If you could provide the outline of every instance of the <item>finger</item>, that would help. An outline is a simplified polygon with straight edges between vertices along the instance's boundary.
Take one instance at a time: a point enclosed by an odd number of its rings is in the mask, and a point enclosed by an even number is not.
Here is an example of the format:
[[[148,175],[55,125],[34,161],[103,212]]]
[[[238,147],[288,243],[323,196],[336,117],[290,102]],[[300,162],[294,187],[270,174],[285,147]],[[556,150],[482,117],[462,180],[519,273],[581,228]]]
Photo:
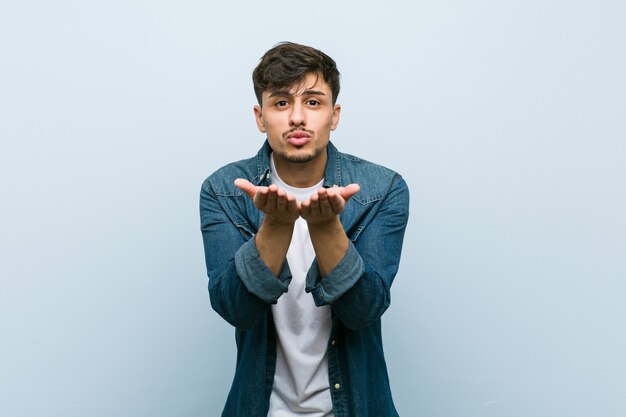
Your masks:
[[[328,202],[330,207],[335,214],[340,214],[343,210],[345,206],[345,201],[341,195],[333,190],[329,190],[328,195]]]
[[[346,186],[341,190],[341,195],[344,200],[347,201],[357,193],[360,191],[360,187],[358,184],[354,183]]]
[[[305,217],[309,215],[311,212],[311,208],[310,206],[311,202],[309,198],[308,200],[302,201],[300,204],[299,203],[301,216]]]
[[[291,212],[295,212],[300,211],[300,208],[296,199],[293,195],[288,194],[287,197],[287,201],[286,206],[287,210]]]
[[[309,204],[310,212],[313,213],[319,213],[319,195],[317,192],[312,194],[309,200]]]
[[[280,210],[286,210],[287,206],[288,198],[288,194],[284,191],[279,189],[277,193],[277,208]]]
[[[253,199],[253,201],[256,207],[262,210],[266,205],[267,203],[268,191],[267,187],[257,187],[257,191]]]
[[[250,198],[254,199],[254,197],[257,192],[257,187],[253,185],[250,181],[247,180],[242,178],[238,178],[234,181],[234,185],[236,186],[247,194]]]
[[[318,191],[319,201],[318,199],[320,211],[322,213],[329,213],[333,211],[330,200],[331,198],[331,192],[329,192],[325,189],[322,189]]]
[[[278,192],[278,187],[273,184],[268,187],[267,202],[268,208],[273,209],[277,208]]]

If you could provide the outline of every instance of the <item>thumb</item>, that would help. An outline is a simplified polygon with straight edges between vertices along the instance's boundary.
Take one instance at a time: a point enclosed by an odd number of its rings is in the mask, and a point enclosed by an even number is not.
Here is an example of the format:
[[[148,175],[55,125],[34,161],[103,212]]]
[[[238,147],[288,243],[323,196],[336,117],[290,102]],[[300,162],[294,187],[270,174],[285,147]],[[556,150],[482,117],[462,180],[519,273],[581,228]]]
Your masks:
[[[346,201],[347,201],[353,196],[360,191],[360,187],[358,184],[354,183],[348,185],[343,188],[341,195],[344,199]]]
[[[257,187],[253,185],[250,181],[241,178],[237,178],[234,182],[235,187],[236,186],[247,194],[250,198],[254,198],[256,194],[257,188]]]

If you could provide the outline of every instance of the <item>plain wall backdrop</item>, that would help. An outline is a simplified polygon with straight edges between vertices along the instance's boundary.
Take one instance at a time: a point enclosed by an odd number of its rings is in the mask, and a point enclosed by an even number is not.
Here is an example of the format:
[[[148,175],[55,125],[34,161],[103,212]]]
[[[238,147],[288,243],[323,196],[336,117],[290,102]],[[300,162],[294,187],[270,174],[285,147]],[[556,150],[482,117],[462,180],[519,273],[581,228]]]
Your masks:
[[[321,48],[336,60],[342,75],[342,120],[332,139],[341,150],[394,168],[406,178],[411,191],[411,213],[400,270],[392,290],[392,306],[383,319],[386,352],[396,406],[403,417],[622,417],[626,415],[626,192],[626,7],[623,1],[546,0],[241,2],[159,1],[22,1],[0,3],[0,415],[4,417],[211,417],[220,415],[235,368],[234,330],[209,307],[197,200],[203,179],[224,163],[254,155],[264,139],[254,126],[251,72],[263,53],[279,41],[290,40]]]

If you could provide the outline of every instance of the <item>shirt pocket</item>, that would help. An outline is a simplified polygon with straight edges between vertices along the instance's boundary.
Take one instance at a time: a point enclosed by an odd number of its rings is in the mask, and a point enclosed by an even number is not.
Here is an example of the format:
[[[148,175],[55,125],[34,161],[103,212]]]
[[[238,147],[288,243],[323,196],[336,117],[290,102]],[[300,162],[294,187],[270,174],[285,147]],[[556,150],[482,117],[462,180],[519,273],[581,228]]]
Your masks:
[[[235,226],[242,236],[246,241],[254,237],[255,235],[255,231],[247,221],[243,219],[239,219],[234,222]]]
[[[382,195],[377,197],[364,199],[355,199],[348,203],[354,205],[348,210],[344,211],[345,215],[342,220],[347,234],[352,243],[356,243],[359,239],[362,233],[369,225],[375,217],[380,205],[380,203],[383,199]]]

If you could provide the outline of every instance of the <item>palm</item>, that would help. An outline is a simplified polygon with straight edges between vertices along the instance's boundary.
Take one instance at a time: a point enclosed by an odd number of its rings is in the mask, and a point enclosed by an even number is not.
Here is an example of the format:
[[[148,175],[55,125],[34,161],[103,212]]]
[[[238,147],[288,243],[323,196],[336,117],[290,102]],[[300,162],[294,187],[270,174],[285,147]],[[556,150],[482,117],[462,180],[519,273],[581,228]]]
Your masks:
[[[270,220],[282,223],[293,223],[300,216],[300,211],[297,203],[295,197],[280,189],[275,184],[268,187],[256,186],[244,179],[237,179],[234,184],[243,191],[250,197],[257,208],[269,217]]]
[[[312,195],[310,199],[302,202],[300,214],[310,224],[324,223],[332,220],[337,216],[342,213],[348,200],[361,189],[357,184],[351,184],[345,187],[335,187],[327,189],[322,188]]]

